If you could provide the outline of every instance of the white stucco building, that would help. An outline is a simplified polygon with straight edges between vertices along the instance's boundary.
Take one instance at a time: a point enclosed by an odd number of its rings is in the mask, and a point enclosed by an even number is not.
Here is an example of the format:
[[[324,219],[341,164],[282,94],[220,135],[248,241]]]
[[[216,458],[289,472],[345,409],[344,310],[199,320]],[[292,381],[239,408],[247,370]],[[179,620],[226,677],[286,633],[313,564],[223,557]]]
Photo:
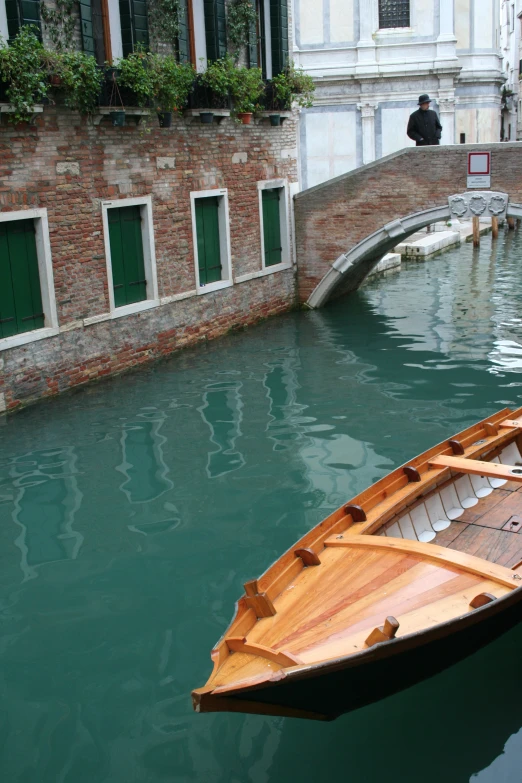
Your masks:
[[[300,135],[302,187],[309,187],[414,143],[406,136],[407,117],[416,107],[419,94],[429,93],[443,125],[442,143],[487,142],[500,140],[501,86],[504,80],[500,47],[500,6],[498,0],[294,0],[294,60],[316,80],[316,94],[313,108],[303,111]]]
[[[521,125],[522,113],[520,103],[519,87],[520,63],[521,56],[520,51],[522,17],[522,0],[501,0],[500,27],[501,53],[503,57],[503,67],[506,79],[503,89],[501,128],[501,140],[516,140],[522,138],[522,129]]]

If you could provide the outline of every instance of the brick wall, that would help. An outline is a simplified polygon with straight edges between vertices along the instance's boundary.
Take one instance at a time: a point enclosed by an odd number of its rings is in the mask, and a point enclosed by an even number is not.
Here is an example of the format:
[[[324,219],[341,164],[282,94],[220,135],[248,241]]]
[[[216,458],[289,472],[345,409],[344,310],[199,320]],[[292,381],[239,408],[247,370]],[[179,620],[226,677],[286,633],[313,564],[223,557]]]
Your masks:
[[[271,127],[266,119],[247,127],[227,118],[219,125],[206,126],[190,118],[175,117],[171,129],[160,129],[153,114],[147,127],[114,128],[106,117],[98,126],[72,112],[46,107],[35,127],[0,125],[0,212],[37,208],[47,209],[60,334],[0,352],[0,401],[8,409],[111,373],[119,372],[197,341],[216,337],[229,329],[290,308],[294,301],[294,269],[247,280],[216,292],[195,296],[195,276],[190,199],[190,191],[228,188],[233,279],[262,271],[257,180],[285,178],[289,183],[297,181],[295,119],[287,119],[282,127]],[[152,201],[159,299],[188,294],[186,299],[166,303],[142,313],[85,326],[84,319],[109,316],[108,284],[102,221],[101,201],[152,195]]]
[[[511,202],[522,203],[522,143],[486,144],[409,148],[300,193],[295,200],[296,245],[298,269],[298,297],[304,303],[338,257],[347,252],[366,237],[390,222],[420,211],[446,204],[449,196],[466,191],[467,155],[469,151],[491,150],[492,154],[491,190],[507,192]]]

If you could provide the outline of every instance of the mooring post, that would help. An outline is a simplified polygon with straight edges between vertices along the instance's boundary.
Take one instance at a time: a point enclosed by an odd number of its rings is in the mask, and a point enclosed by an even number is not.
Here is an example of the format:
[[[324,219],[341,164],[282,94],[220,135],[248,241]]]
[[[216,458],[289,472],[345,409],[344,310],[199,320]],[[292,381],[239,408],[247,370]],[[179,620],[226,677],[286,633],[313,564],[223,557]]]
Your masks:
[[[499,234],[499,226],[498,217],[494,216],[491,218],[492,236],[493,239],[497,239]]]
[[[514,230],[515,228],[515,218],[513,217],[507,217],[507,222],[509,231],[510,230]]]
[[[479,217],[473,216],[472,220],[473,230],[473,247],[480,247],[480,228]]]

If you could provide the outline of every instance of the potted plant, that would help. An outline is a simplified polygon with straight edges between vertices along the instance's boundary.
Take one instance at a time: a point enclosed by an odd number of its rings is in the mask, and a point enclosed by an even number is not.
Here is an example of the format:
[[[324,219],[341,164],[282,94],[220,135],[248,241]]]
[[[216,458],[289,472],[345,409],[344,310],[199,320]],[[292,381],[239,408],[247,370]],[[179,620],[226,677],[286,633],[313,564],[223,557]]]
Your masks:
[[[211,62],[203,73],[199,74],[196,83],[196,93],[200,93],[198,102],[207,104],[204,108],[214,108],[216,103],[226,104],[230,97],[232,74],[235,69],[233,60],[228,54],[225,58],[219,59]],[[213,120],[213,112],[209,111],[204,111],[200,113],[200,119],[202,123],[211,123]]]
[[[261,68],[254,68],[237,67],[232,70],[230,77],[230,87],[236,113],[238,118],[245,124],[250,124],[253,113],[264,91],[264,85]]]
[[[113,125],[121,127],[125,125],[125,105],[120,90],[120,86],[128,91],[127,102],[141,108],[149,105],[153,95],[153,86],[152,75],[147,54],[143,48],[139,47],[125,58],[116,62],[116,70],[112,75],[112,89],[110,99],[110,106],[115,108],[111,113]]]
[[[83,114],[88,114],[92,112],[98,103],[102,84],[103,77],[94,57],[79,51],[68,51],[61,54],[60,78],[66,106]]]
[[[285,111],[291,110],[294,102],[301,108],[310,108],[313,104],[313,96],[315,89],[312,77],[304,73],[302,68],[296,69],[293,62],[289,62],[286,68],[279,74],[273,77],[270,83],[270,88],[267,92],[268,100],[268,110],[274,110],[274,114],[270,116],[271,124],[276,125],[280,124],[280,116],[276,110]]]
[[[189,93],[194,83],[195,73],[192,64],[188,63],[182,64],[177,62],[174,56],[167,55],[148,54],[152,85],[152,95],[156,106],[160,127],[170,127],[172,119],[172,112],[184,108],[187,103]]]
[[[48,82],[42,61],[43,47],[36,35],[34,26],[27,25],[22,27],[17,35],[9,46],[0,45],[0,80],[6,83],[6,96],[13,109],[9,116],[11,122],[28,122],[32,119],[34,103],[42,102],[46,99],[48,88]]]

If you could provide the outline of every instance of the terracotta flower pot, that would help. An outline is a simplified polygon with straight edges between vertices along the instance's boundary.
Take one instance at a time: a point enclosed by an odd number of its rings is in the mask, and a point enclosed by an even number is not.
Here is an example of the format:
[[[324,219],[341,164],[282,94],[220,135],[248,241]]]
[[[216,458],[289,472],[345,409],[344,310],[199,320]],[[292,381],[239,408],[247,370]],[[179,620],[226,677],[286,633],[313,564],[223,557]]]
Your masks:
[[[241,112],[237,114],[238,118],[241,120],[242,124],[251,124],[252,116],[253,116],[251,112]]]

